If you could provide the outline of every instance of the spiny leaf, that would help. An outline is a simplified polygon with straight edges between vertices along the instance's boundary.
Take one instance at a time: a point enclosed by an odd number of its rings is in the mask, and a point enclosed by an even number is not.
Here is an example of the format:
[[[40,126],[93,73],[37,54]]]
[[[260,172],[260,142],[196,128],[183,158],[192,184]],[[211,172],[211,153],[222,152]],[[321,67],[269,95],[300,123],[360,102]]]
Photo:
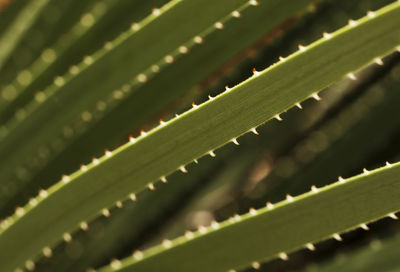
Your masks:
[[[85,34],[92,24],[100,17],[104,14],[107,9],[107,2],[100,2],[100,4],[93,7],[89,12],[82,16],[82,20],[78,21],[69,32],[63,34],[53,46],[49,48],[44,48],[37,59],[31,63],[29,67],[25,67],[17,72],[18,73],[12,82],[3,87],[1,91],[0,102],[0,123],[5,123],[16,112],[13,112],[8,108],[15,103],[15,100],[19,101],[19,97],[23,91],[24,92],[38,80],[45,69],[54,65],[54,63],[60,61],[61,57],[65,50],[69,48],[78,38]],[[40,88],[33,86],[35,92]],[[6,70],[11,70],[8,66]]]
[[[54,256],[48,261],[52,264],[45,264],[46,271],[84,271],[89,267],[96,267],[102,260],[111,256],[122,247],[131,247],[132,243],[139,245],[147,241],[143,234],[149,235],[149,228],[151,233],[157,233],[159,229],[167,225],[170,220],[186,206],[184,203],[191,200],[201,189],[213,182],[213,176],[219,173],[230,166],[230,157],[235,149],[232,145],[232,148],[224,149],[223,152],[219,152],[218,157],[205,160],[200,164],[190,168],[190,175],[185,175],[181,173],[176,173],[168,177],[167,184],[158,185],[156,190],[147,190],[137,194],[137,200],[124,202],[122,209],[111,210],[111,217],[104,220],[99,218],[89,224],[89,233],[83,232],[78,233],[71,238],[81,244],[84,249],[78,261],[71,260],[63,251],[58,254],[56,249]],[[101,232],[97,232],[91,227],[102,223],[104,221],[104,227]],[[63,249],[69,245],[67,244],[59,246]],[[39,264],[37,267],[41,272],[42,270]],[[246,149],[241,150],[246,152]]]
[[[97,2],[81,15],[81,19],[73,25],[53,43],[47,44],[46,48],[43,48],[42,52],[38,52],[39,57],[35,61],[18,73],[14,80],[3,88],[0,98],[0,123],[8,121],[12,117],[29,102],[34,99],[35,92],[37,96],[49,85],[53,83],[55,77],[68,71],[68,67],[76,63],[81,61],[84,56],[90,54],[103,47],[105,43],[118,34],[126,30],[129,25],[123,16],[129,11],[129,17],[131,20],[142,19],[143,14],[148,15],[150,8],[166,2],[166,0],[153,0],[144,2],[140,1],[124,1],[106,0]],[[20,75],[26,73],[31,80],[27,82],[21,81]],[[114,19],[116,14],[121,18],[117,23]],[[108,29],[105,33],[104,29]]]
[[[139,254],[135,254],[119,263],[115,263],[98,271],[136,271],[134,272],[163,270],[170,271],[211,271],[215,272],[243,268],[256,261],[265,261],[279,257],[286,259],[288,253],[303,248],[315,249],[314,243],[331,238],[341,240],[340,233],[354,229],[381,218],[400,210],[400,162],[347,179],[322,188],[314,188],[308,193],[295,197],[288,196],[285,201],[256,210],[251,208],[249,214],[237,215],[226,221],[219,223],[215,223],[204,229],[175,239],[169,242],[149,249]]]
[[[366,94],[357,99],[355,103],[344,107],[344,112],[341,111],[339,118],[335,115],[333,119],[328,118],[322,127],[317,126],[311,130],[304,130],[309,136],[293,147],[287,148],[294,153],[284,154],[281,161],[281,155],[274,157],[277,165],[272,164],[273,158],[265,167],[265,159],[260,165],[268,173],[266,178],[262,180],[257,180],[257,184],[249,194],[248,190],[239,190],[241,195],[245,193],[244,200],[238,200],[233,191],[226,195],[224,199],[231,199],[215,210],[215,206],[210,207],[207,205],[213,205],[209,197],[213,195],[212,190],[205,192],[199,192],[204,196],[198,200],[198,207],[182,214],[182,220],[174,220],[174,224],[181,227],[172,227],[172,231],[164,232],[162,237],[175,237],[182,233],[182,223],[187,214],[205,210],[213,212],[217,217],[235,212],[242,212],[250,205],[259,206],[265,203],[265,199],[272,201],[278,201],[287,193],[295,195],[308,191],[311,185],[321,186],[326,185],[326,174],[333,178],[346,172],[346,168],[358,169],[367,163],[365,159],[371,150],[364,147],[373,143],[368,144],[361,140],[367,133],[377,142],[385,142],[386,138],[378,141],[384,135],[391,135],[391,132],[387,132],[386,126],[393,129],[399,126],[394,122],[378,122],[386,116],[395,116],[398,109],[394,106],[400,103],[398,93],[393,89],[384,88],[385,93],[375,87]],[[302,111],[289,111],[285,116],[285,120],[269,134],[264,125],[260,138],[274,146],[265,150],[266,143],[253,140],[260,151],[269,154],[279,153],[280,141],[291,135],[290,130],[281,130],[289,124],[290,129],[297,123],[304,123],[300,116],[310,114],[311,107],[306,105]],[[357,75],[359,79],[352,82],[352,88],[360,88],[365,89],[365,85],[358,84],[363,76],[374,68],[377,77],[382,81],[382,69],[384,69],[385,81],[389,80],[386,85],[393,87],[397,84],[392,80],[396,78],[397,72],[391,70],[389,61],[384,58],[385,66],[369,67]],[[343,90],[340,85],[347,86],[348,80],[336,87],[340,90],[328,90],[323,93],[325,105],[320,107],[327,108],[328,97],[336,96],[351,91]],[[365,130],[345,132],[364,115],[362,123],[365,124]],[[312,169],[304,160],[307,154],[309,157],[317,151],[322,153],[314,161]],[[353,140],[339,146],[330,142],[336,141],[336,136]],[[243,183],[243,176],[230,177],[231,182],[240,179]],[[314,116],[323,118],[323,112],[313,112]],[[274,178],[277,173],[277,168],[284,177]],[[306,149],[313,143],[318,146],[311,150]],[[299,150],[308,150],[304,155],[299,155]],[[348,159],[345,150],[353,155]],[[315,107],[322,104],[321,103],[314,103]],[[368,112],[368,107],[374,107],[375,107]],[[333,133],[332,128],[335,132],[337,127],[338,133]],[[328,149],[322,152],[322,147]],[[372,82],[364,83],[369,86]],[[386,102],[380,103],[382,99]],[[281,137],[276,139],[275,135]],[[338,174],[332,176],[333,172]],[[378,108],[375,103],[379,104]]]
[[[144,83],[149,76],[141,72],[155,73],[160,69],[160,65],[168,65],[176,54],[182,54],[182,48],[190,47],[202,41],[202,36],[216,28],[215,22],[219,20],[223,21],[233,17],[231,12],[237,8],[240,10],[249,7],[253,1],[249,2],[242,0],[219,2],[218,6],[207,4],[209,0],[204,0],[200,3],[187,1],[172,1],[160,9],[155,9],[152,14],[139,24],[134,24],[131,30],[123,34],[92,57],[88,56],[79,66],[75,66],[67,76],[57,78],[54,85],[36,97],[38,101],[33,102],[4,127],[0,128],[0,135],[5,136],[0,141],[0,153],[8,156],[8,161],[1,165],[1,180],[12,184],[19,181],[23,182],[29,177],[30,165],[41,165],[50,155],[52,149],[58,150],[64,146],[65,141],[81,129],[89,121],[108,107],[112,101],[114,103],[131,91],[131,87],[114,90],[131,79],[131,85],[139,85]],[[88,78],[92,79],[103,78],[103,84],[96,86],[96,93],[84,91],[89,84]],[[197,12],[198,6],[205,6],[209,16],[193,16],[189,18],[188,14]],[[119,70],[112,78],[107,76],[110,68],[117,65]],[[159,33],[165,33],[156,44],[152,42],[154,37],[158,37]],[[24,141],[25,135],[30,135],[30,141]],[[193,23],[184,24],[179,23],[188,20]],[[142,53],[142,48],[147,48],[146,53]],[[87,108],[96,108],[94,113]],[[157,70],[152,66],[157,62]],[[175,29],[169,34],[169,29]],[[47,120],[45,125],[41,120]],[[16,148],[9,148],[15,144]],[[167,24],[172,21],[174,25]],[[79,94],[79,100],[75,99]]]
[[[311,96],[318,99],[316,92],[329,85],[349,73],[366,65],[374,58],[383,55],[400,43],[400,30],[398,26],[400,19],[400,1],[381,9],[372,15],[354,22],[340,30],[327,36],[307,47],[301,47],[298,52],[262,72],[258,72],[251,78],[205,103],[168,122],[162,122],[159,127],[131,141],[113,152],[108,151],[103,158],[97,159],[70,176],[64,176],[61,182],[53,186],[47,191],[42,191],[39,197],[23,208],[18,209],[17,214],[3,221],[3,230],[0,234],[0,246],[9,249],[0,255],[0,268],[7,270],[13,269],[30,258],[34,258],[42,248],[55,245],[64,232],[74,230],[81,220],[92,220],[104,207],[110,207],[120,200],[128,197],[130,192],[138,192],[153,182],[177,170],[187,172],[185,165],[191,161],[207,154],[213,155],[213,150],[249,131],[257,132],[254,128]]]
[[[70,38],[66,34],[73,24],[80,20],[83,12],[87,10],[89,6],[96,2],[101,5],[102,0],[82,0],[78,6],[74,0],[66,0],[64,1],[50,1],[30,29],[30,30],[26,32],[11,56],[3,66],[1,71],[2,75],[0,79],[0,85],[2,89],[10,84],[19,74],[21,72],[29,67],[36,58],[41,55],[46,48],[50,48],[61,36],[67,44],[69,39]],[[33,80],[37,77],[33,74],[32,79]],[[15,84],[14,87],[18,88]],[[20,83],[18,82],[18,87]]]
[[[49,163],[34,179],[36,184],[48,184],[57,178],[64,171],[74,170],[78,164],[102,153],[105,147],[114,148],[120,145],[122,139],[126,138],[133,131],[138,130],[145,122],[150,123],[148,120],[161,112],[165,112],[166,105],[175,102],[177,98],[203,79],[210,73],[240,51],[258,40],[264,33],[269,31],[285,20],[295,12],[303,9],[310,1],[296,1],[283,7],[274,0],[261,1],[259,7],[242,10],[240,19],[235,17],[224,23],[224,29],[215,31],[204,37],[204,44],[192,48],[189,53],[184,56],[177,58],[173,64],[163,68],[160,72],[143,85],[135,87],[135,92],[125,96],[114,109],[107,108],[104,118],[97,117],[85,126],[86,130],[54,160]],[[241,38],[233,43],[229,42],[232,37],[236,37],[239,33]],[[180,78],[180,81],[171,81],[170,78]],[[69,158],[68,164],[64,158]]]
[[[396,89],[399,83],[396,77],[389,77],[383,86],[375,85],[371,89],[343,111],[341,112],[339,116],[327,122],[313,135],[298,144],[293,150],[303,150],[313,142],[317,145],[314,151],[309,151],[304,156],[300,156],[303,161],[293,161],[294,167],[294,173],[287,177],[279,177],[278,171],[282,172],[282,170],[274,171],[266,178],[265,182],[275,182],[277,187],[273,189],[268,195],[273,202],[277,196],[283,192],[297,194],[311,185],[312,181],[320,180],[324,177],[332,177],[350,168],[356,169],[367,163],[372,154],[388,143],[390,135],[397,131],[400,124],[400,120],[394,119],[390,122],[381,122],[388,116],[397,116],[399,113],[399,109],[396,105],[400,104],[400,96]],[[324,146],[326,148],[318,149],[318,143],[314,139],[318,139],[318,134],[323,141],[319,146]],[[400,69],[395,69],[393,74],[396,75]],[[345,156],[349,151],[353,156]],[[363,135],[369,135],[368,139]],[[261,188],[254,188],[257,191]]]

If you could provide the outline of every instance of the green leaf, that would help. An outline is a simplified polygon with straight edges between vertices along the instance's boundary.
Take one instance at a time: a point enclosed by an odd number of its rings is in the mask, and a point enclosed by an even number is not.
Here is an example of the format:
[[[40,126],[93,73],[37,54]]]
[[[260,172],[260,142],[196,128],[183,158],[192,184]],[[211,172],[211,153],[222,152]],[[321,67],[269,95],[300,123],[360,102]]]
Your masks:
[[[15,80],[13,86],[17,89],[34,80],[36,76],[32,74],[31,78],[25,78],[20,73],[24,70],[29,70],[28,66],[38,57],[40,57],[45,49],[52,45],[57,38],[64,35],[64,42],[69,41],[65,35],[71,24],[79,21],[82,13],[90,3],[99,0],[84,0],[80,1],[80,6],[76,5],[75,0],[66,0],[64,1],[50,1],[42,11],[28,31],[26,31],[8,59],[0,70],[2,75],[0,79],[0,86],[4,87],[8,85],[19,76],[20,81]],[[11,99],[17,94],[14,92],[0,97],[0,105],[3,105],[3,99]],[[11,20],[8,20],[8,26]],[[1,119],[0,122],[3,123]]]
[[[344,253],[344,252],[329,262],[325,262],[315,267],[315,269],[311,268],[306,270],[308,272],[334,272],[338,271],[345,272],[364,272],[387,271],[395,272],[399,270],[400,265],[398,257],[398,251],[400,247],[400,235],[398,234],[394,237],[387,238],[380,240],[372,240],[369,245],[365,246],[364,248],[358,249]]]
[[[55,85],[50,86],[45,92],[39,92],[32,103],[5,126],[0,128],[0,154],[8,157],[7,161],[0,165],[0,181],[12,184],[17,184],[29,178],[31,165],[42,165],[54,150],[62,148],[68,138],[78,133],[82,126],[86,125],[87,116],[93,118],[108,106],[109,99],[115,103],[119,100],[115,96],[115,88],[119,88],[129,81],[140,85],[146,77],[144,71],[152,70],[153,65],[161,61],[163,65],[168,65],[170,54],[182,54],[180,49],[183,45],[189,47],[194,46],[204,32],[215,31],[215,21],[232,18],[231,12],[237,8],[242,9],[252,6],[246,1],[240,0],[219,1],[217,6],[212,0],[203,0],[199,2],[174,0],[170,2],[159,10],[157,9],[148,17],[101,50],[96,52],[93,57],[88,56],[79,66],[74,66],[72,72],[55,80]],[[99,77],[103,79],[101,84],[96,86],[96,92],[88,92],[87,89],[93,81],[98,81]],[[207,16],[188,16],[197,12],[202,6]],[[106,105],[94,113],[88,112],[90,109],[97,108],[99,101]],[[4,201],[15,193],[11,190],[3,194]],[[117,89],[117,95],[126,95],[123,91]],[[117,69],[119,70],[110,77],[110,72]],[[154,43],[154,37],[159,37],[158,41]],[[23,140],[29,134],[29,141]],[[80,71],[75,76],[75,70]],[[145,47],[145,53],[141,53]],[[65,131],[69,132],[66,137]],[[191,22],[184,24],[180,22]],[[47,120],[44,124],[42,120]]]
[[[115,38],[121,33],[125,31],[133,20],[140,19],[148,15],[151,8],[166,2],[166,0],[136,1],[125,1],[108,0],[94,2],[81,14],[79,9],[73,8],[74,13],[67,10],[65,15],[68,19],[62,18],[60,23],[56,25],[58,32],[52,35],[46,35],[41,27],[40,32],[44,37],[50,36],[46,42],[46,47],[41,51],[31,54],[39,57],[32,62],[28,67],[16,67],[19,76],[24,73],[30,75],[31,81],[24,83],[18,75],[8,84],[3,89],[4,95],[9,91],[9,95],[0,96],[0,123],[6,122],[33,100],[36,94],[39,90],[43,90],[53,83],[55,77],[67,73],[70,66],[80,62],[84,57],[102,48],[106,42]],[[30,43],[29,37],[25,37],[25,43]],[[119,16],[120,20],[115,21],[115,16]],[[8,67],[7,72],[13,68]],[[81,3],[80,8],[85,7]],[[70,25],[71,19],[74,24]],[[55,42],[49,42],[55,39]],[[129,17],[130,21],[126,22]]]
[[[112,262],[110,267],[100,268],[100,272],[113,271],[157,271],[161,270],[170,271],[205,271],[215,272],[244,268],[256,261],[265,261],[279,257],[286,259],[287,253],[304,248],[315,249],[314,243],[331,238],[341,239],[338,233],[346,232],[359,227],[388,215],[396,216],[392,213],[400,210],[400,163],[392,165],[359,175],[312,191],[294,198],[289,197],[272,208],[268,206],[258,210],[251,209],[248,214],[233,217],[226,221],[212,224],[206,228],[151,248],[141,253],[136,252],[133,256],[122,261]]]
[[[17,45],[20,40],[23,36],[25,32],[29,30],[30,26],[34,23],[36,19],[49,2],[49,0],[34,0],[27,3],[19,13],[13,22],[2,35],[0,38],[0,49],[1,47],[0,56],[0,70],[4,64]]]
[[[273,28],[280,28],[279,24],[283,23],[288,17],[298,13],[308,5],[310,0],[294,1],[289,5],[282,6],[274,0],[263,0],[258,7],[242,10],[240,18],[233,18],[224,23],[224,30],[216,30],[204,37],[204,44],[191,48],[189,53],[176,59],[173,64],[165,67],[156,75],[143,85],[135,87],[135,91],[123,98],[119,104],[102,118],[97,119],[86,125],[86,130],[52,161],[34,178],[35,184],[48,184],[59,177],[60,173],[75,169],[79,164],[103,153],[105,147],[114,148],[120,145],[122,139],[126,139],[133,131],[137,131],[145,125],[152,123],[151,119],[163,112],[170,112],[174,110],[173,103],[194,86],[203,80],[211,73],[239,52],[261,38],[267,32],[274,32]],[[179,81],[171,81],[171,78],[179,78]],[[235,43],[231,43],[230,39],[235,39]]]
[[[130,192],[135,193],[142,190],[157,180],[179,169],[185,171],[184,166],[194,160],[207,154],[214,155],[214,149],[234,140],[239,136],[252,130],[261,124],[311,96],[318,98],[315,93],[349,73],[366,65],[373,59],[393,50],[400,42],[400,2],[396,2],[376,12],[371,16],[360,19],[305,48],[301,47],[298,52],[209,101],[156,128],[150,132],[112,152],[107,152],[103,158],[97,159],[74,174],[64,177],[62,181],[45,191],[23,208],[18,209],[16,214],[3,222],[3,230],[0,234],[0,247],[9,249],[0,256],[0,269],[10,270],[35,257],[42,248],[56,244],[64,233],[76,229],[82,220],[91,220],[105,207],[110,207],[120,200],[128,197]],[[394,200],[388,203],[396,204]]]
[[[264,197],[272,201],[279,199],[286,193],[297,194],[303,193],[313,184],[317,186],[324,185],[324,178],[333,178],[339,175],[346,175],[349,169],[359,169],[368,163],[368,162],[381,147],[386,145],[390,140],[391,135],[397,131],[400,124],[400,119],[394,119],[389,122],[381,122],[389,116],[397,116],[399,112],[400,94],[396,91],[399,81],[393,74],[398,74],[400,66],[395,69],[388,69],[386,78],[375,84],[370,83],[364,94],[342,109],[338,115],[324,123],[319,129],[297,144],[281,163],[278,161],[276,166],[267,177],[254,188],[254,193],[259,194],[268,183],[268,192]],[[299,150],[305,150],[305,146],[309,147],[311,142],[315,148],[299,154]],[[284,164],[290,161],[292,171],[284,171]],[[378,69],[388,68],[388,63]],[[363,83],[359,88],[366,89]],[[353,156],[347,156],[349,151]],[[249,201],[247,198],[244,202]]]

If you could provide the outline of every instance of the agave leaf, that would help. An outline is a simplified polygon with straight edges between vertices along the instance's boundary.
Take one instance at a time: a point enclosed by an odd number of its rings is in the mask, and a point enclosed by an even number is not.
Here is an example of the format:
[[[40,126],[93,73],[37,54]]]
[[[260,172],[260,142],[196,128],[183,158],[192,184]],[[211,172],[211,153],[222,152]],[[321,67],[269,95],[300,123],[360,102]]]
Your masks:
[[[211,158],[196,167],[191,167],[191,175],[185,175],[181,173],[176,173],[168,178],[168,184],[158,185],[155,190],[147,190],[142,192],[137,195],[135,201],[123,202],[123,209],[120,205],[117,210],[110,210],[111,214],[111,218],[100,218],[89,224],[89,232],[81,232],[74,235],[73,240],[81,244],[84,249],[78,260],[73,260],[63,252],[70,244],[60,245],[61,249],[55,249],[52,258],[48,260],[43,266],[37,265],[37,268],[41,271],[84,271],[89,267],[94,267],[100,265],[104,259],[111,258],[122,249],[134,245],[139,246],[145,242],[150,233],[157,232],[170,220],[172,216],[183,208],[185,202],[191,199],[192,195],[196,195],[198,190],[212,182],[212,177],[221,171],[220,167],[226,168],[223,163],[228,156],[234,150],[232,148],[214,160]],[[96,224],[103,224],[101,231],[96,232]]]
[[[157,271],[161,269],[179,271],[225,271],[243,268],[256,261],[265,261],[279,257],[286,259],[287,253],[304,248],[314,249],[314,243],[331,238],[340,239],[339,233],[349,231],[381,218],[389,214],[394,217],[393,212],[400,211],[399,185],[400,175],[400,162],[392,165],[353,177],[312,191],[294,198],[289,197],[284,201],[277,203],[273,208],[269,206],[258,210],[253,209],[247,214],[233,217],[229,220],[219,223],[215,223],[205,229],[169,241],[140,253],[136,252],[133,256],[122,261],[113,261],[110,266],[98,270],[102,272],[111,271]]]
[[[161,111],[170,103],[176,101],[177,97],[181,95],[242,49],[251,44],[262,35],[280,23],[293,13],[303,8],[310,1],[297,1],[293,4],[282,7],[274,1],[262,1],[257,8],[247,9],[241,12],[241,18],[227,21],[224,25],[224,30],[215,31],[204,38],[205,43],[190,50],[190,53],[177,59],[174,64],[164,68],[155,76],[129,96],[125,98],[99,121],[94,121],[86,126],[86,131],[76,139],[41,171],[34,179],[35,185],[47,187],[65,171],[73,171],[77,165],[103,153],[104,147],[113,148],[120,146],[121,139],[125,139],[134,131],[139,131],[142,125]],[[241,38],[231,45],[230,39],[236,39],[238,34]],[[179,78],[179,81],[171,81],[170,78]],[[170,107],[167,111],[171,111]]]
[[[21,84],[19,77],[16,77],[2,89],[5,92],[12,92],[11,96],[0,97],[0,123],[4,123],[14,116],[18,110],[22,109],[30,102],[34,99],[36,93],[44,89],[53,83],[55,77],[66,73],[71,65],[81,62],[84,56],[89,55],[103,47],[106,42],[112,40],[122,32],[129,28],[130,23],[134,20],[139,20],[148,15],[151,8],[157,6],[166,2],[166,0],[138,1],[126,1],[108,0],[106,1],[97,1],[91,4],[83,14],[77,13],[77,8],[74,9],[74,13],[68,12],[68,20],[62,19],[60,24],[56,24],[58,32],[52,35],[48,35],[50,41],[46,41],[46,48],[41,48],[43,52],[37,52],[38,58],[22,71],[22,67],[15,67],[19,73],[17,74],[25,73],[31,76],[31,81],[25,84]],[[116,23],[115,19],[116,15],[120,18]],[[93,0],[87,1],[85,2],[93,2]],[[8,68],[6,71],[13,70]],[[75,23],[70,25],[71,21]],[[130,21],[126,22],[129,17]]]
[[[207,154],[214,155],[213,150],[250,131],[256,132],[254,128],[311,96],[319,98],[315,93],[349,73],[366,65],[373,59],[393,50],[400,42],[400,30],[398,26],[400,18],[400,2],[396,2],[381,9],[370,16],[360,19],[312,44],[306,48],[302,47],[295,54],[263,71],[220,95],[166,123],[132,141],[112,152],[106,152],[105,156],[94,161],[50,188],[23,208],[18,209],[15,215],[2,222],[3,230],[0,234],[0,247],[9,249],[0,255],[0,268],[7,270],[14,269],[30,258],[34,258],[40,249],[55,245],[64,232],[73,230],[83,220],[91,220],[105,207],[110,207],[120,200],[128,197],[130,192],[138,192],[157,180],[179,169],[186,173],[185,165],[194,160]],[[397,205],[394,200],[388,204]]]
[[[397,116],[400,110],[396,106],[400,101],[400,96],[396,89],[399,83],[397,79],[389,76],[383,86],[379,84],[372,87],[370,90],[339,114],[339,116],[325,123],[317,133],[315,133],[300,143],[293,149],[298,150],[307,143],[314,142],[317,135],[325,135],[325,143],[326,149],[319,151],[310,151],[307,155],[311,158],[302,163],[298,162],[295,168],[300,169],[287,178],[279,176],[278,171],[273,171],[269,177],[264,181],[269,184],[270,190],[268,194],[268,198],[273,201],[284,193],[299,194],[313,184],[318,186],[323,185],[312,181],[320,180],[324,177],[329,177],[331,178],[340,174],[346,175],[346,169],[354,170],[367,164],[371,157],[390,140],[390,136],[397,131],[400,124],[399,120],[395,119],[391,122],[380,122],[388,116]],[[271,182],[276,183],[276,188],[271,188]],[[351,152],[352,156],[346,156],[347,152]],[[398,69],[392,70],[397,74]],[[364,135],[369,135],[369,137],[364,137]],[[255,188],[256,191],[261,188]]]
[[[54,85],[50,86],[45,92],[40,92],[32,103],[5,126],[0,129],[3,137],[0,141],[0,153],[7,156],[8,160],[1,165],[1,182],[16,183],[26,180],[30,174],[31,165],[42,165],[47,159],[50,153],[63,147],[67,139],[79,131],[85,124],[88,117],[95,115],[87,111],[90,104],[96,109],[99,101],[106,96],[116,103],[114,88],[118,88],[134,75],[134,82],[138,84],[146,77],[142,72],[160,60],[166,65],[165,56],[172,52],[179,51],[180,46],[188,43],[192,46],[195,42],[192,38],[204,31],[210,31],[215,29],[214,23],[225,16],[231,18],[231,11],[237,8],[245,8],[251,5],[247,1],[239,0],[231,1],[227,4],[222,2],[217,6],[207,4],[209,0],[204,0],[200,3],[189,1],[172,1],[160,9],[153,10],[153,14],[113,41],[111,47],[107,46],[96,53],[94,57],[87,57],[79,66],[75,66],[70,76],[57,78]],[[199,5],[207,7],[205,11],[210,10],[207,16],[188,16],[192,13],[196,13]],[[97,82],[98,78],[103,78],[102,84],[96,86],[96,92],[85,91],[93,80]],[[158,37],[160,33],[165,33],[157,43],[153,42],[154,37]],[[118,69],[118,73],[113,73],[113,77],[108,77],[111,69]],[[145,54],[141,53],[142,49],[150,46]],[[29,141],[24,141],[25,135],[30,135]],[[118,95],[125,95],[123,91],[117,90]],[[184,24],[180,23],[189,20],[193,23]],[[15,192],[9,191],[9,198]],[[168,32],[171,27],[175,32]],[[11,146],[17,142],[16,148]],[[79,73],[74,75],[76,68]],[[38,120],[48,120],[45,123]],[[98,109],[97,113],[103,111]]]

